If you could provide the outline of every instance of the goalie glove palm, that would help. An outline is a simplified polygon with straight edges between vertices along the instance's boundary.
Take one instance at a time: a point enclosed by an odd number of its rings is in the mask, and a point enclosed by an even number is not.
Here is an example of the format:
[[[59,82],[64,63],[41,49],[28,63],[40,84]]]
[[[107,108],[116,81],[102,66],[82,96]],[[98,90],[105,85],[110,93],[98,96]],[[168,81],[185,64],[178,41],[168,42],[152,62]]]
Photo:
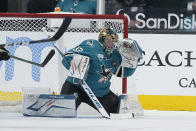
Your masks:
[[[8,52],[5,48],[0,48],[0,61],[3,60],[8,60],[10,58],[9,54],[9,50]]]
[[[136,41],[129,38],[125,38],[127,39],[124,39],[120,41],[119,42],[117,46],[118,49],[120,54],[121,54],[122,59],[122,63],[120,64],[124,67],[127,67],[136,68],[139,60],[142,59],[142,51],[143,53],[142,49],[141,49]]]

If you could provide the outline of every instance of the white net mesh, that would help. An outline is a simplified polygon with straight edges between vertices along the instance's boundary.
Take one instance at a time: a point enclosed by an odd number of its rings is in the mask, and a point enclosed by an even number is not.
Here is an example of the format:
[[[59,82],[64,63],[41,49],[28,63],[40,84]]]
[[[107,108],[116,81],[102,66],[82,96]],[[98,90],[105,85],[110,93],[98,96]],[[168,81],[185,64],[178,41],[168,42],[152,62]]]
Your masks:
[[[19,104],[22,99],[22,88],[34,88],[39,87],[46,88],[50,88],[52,92],[56,92],[58,94],[65,79],[65,69],[61,63],[62,57],[56,51],[55,55],[46,67],[42,68],[13,59],[9,59],[8,61],[0,61],[0,104],[0,108],[7,105],[12,105]],[[58,41],[54,42],[48,42],[29,45],[17,46],[6,46],[6,48],[10,53],[12,55],[26,59],[37,63],[41,63],[44,59],[51,49],[54,49],[54,43],[63,54],[67,50],[76,46],[84,40],[89,39],[98,39],[98,35],[101,30],[105,27],[109,27],[114,29],[118,35],[121,40],[124,36],[124,19],[119,16],[112,17],[108,16],[97,17],[92,15],[88,15],[88,19],[84,18],[85,15],[74,15],[73,19],[69,27],[64,34]],[[29,18],[22,15],[14,16],[15,17],[7,16],[0,16],[0,44],[5,44],[18,42],[22,41],[26,41],[46,39],[54,35],[59,28],[64,18],[59,18],[59,15],[39,15],[34,15]],[[47,18],[47,16],[51,17],[53,18]]]

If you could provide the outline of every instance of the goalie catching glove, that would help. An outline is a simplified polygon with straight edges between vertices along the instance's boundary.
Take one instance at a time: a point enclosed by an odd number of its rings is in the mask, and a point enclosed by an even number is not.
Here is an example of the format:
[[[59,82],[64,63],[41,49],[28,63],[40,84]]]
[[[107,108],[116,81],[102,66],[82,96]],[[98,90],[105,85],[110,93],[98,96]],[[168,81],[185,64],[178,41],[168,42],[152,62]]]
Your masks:
[[[136,41],[131,39],[132,38],[125,38],[127,39],[122,39],[122,40],[118,42],[117,47],[118,50],[122,58],[122,62],[121,65],[122,67],[135,68],[137,67],[138,63],[139,60],[142,59],[142,55],[143,53],[142,49],[141,49]]]
[[[5,48],[1,47],[3,48],[0,48],[0,61],[3,60],[8,60],[10,58],[9,54],[9,50],[8,52]]]

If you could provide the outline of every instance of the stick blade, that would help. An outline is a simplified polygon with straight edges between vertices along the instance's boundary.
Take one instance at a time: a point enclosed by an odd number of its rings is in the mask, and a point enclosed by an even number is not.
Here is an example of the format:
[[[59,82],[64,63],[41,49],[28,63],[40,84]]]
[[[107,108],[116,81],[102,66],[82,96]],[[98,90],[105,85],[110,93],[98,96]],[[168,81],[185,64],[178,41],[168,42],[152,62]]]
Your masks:
[[[56,33],[51,39],[53,40],[51,41],[55,41],[59,39],[64,33],[66,31],[72,20],[73,19],[69,16],[66,16],[68,17],[64,17],[66,18],[64,19],[62,24],[61,25],[59,29]]]
[[[58,30],[54,35],[54,36],[49,39],[41,40],[30,41],[28,44],[40,43],[47,42],[57,41],[64,33],[66,31],[72,20],[73,19],[69,16],[68,16],[64,18],[63,22]]]
[[[45,59],[42,64],[42,67],[44,67],[51,59],[54,55],[55,54],[55,50],[53,48],[49,53]]]
[[[134,113],[129,112],[131,113],[120,114],[114,113],[110,113],[110,119],[116,120],[129,119],[133,119],[134,117]]]

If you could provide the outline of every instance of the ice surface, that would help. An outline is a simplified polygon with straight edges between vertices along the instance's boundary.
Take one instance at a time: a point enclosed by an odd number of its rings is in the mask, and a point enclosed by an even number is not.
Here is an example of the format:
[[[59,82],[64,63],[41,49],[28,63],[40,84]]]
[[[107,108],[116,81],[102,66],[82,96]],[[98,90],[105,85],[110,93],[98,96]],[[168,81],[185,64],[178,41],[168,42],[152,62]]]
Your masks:
[[[116,120],[112,120],[103,118],[102,119],[100,115],[78,115],[78,118],[57,118],[37,117],[24,117],[22,114],[18,113],[0,113],[0,131],[56,131],[196,131],[196,112],[180,111],[164,111],[148,110],[144,110],[145,116],[143,117],[131,119]]]

